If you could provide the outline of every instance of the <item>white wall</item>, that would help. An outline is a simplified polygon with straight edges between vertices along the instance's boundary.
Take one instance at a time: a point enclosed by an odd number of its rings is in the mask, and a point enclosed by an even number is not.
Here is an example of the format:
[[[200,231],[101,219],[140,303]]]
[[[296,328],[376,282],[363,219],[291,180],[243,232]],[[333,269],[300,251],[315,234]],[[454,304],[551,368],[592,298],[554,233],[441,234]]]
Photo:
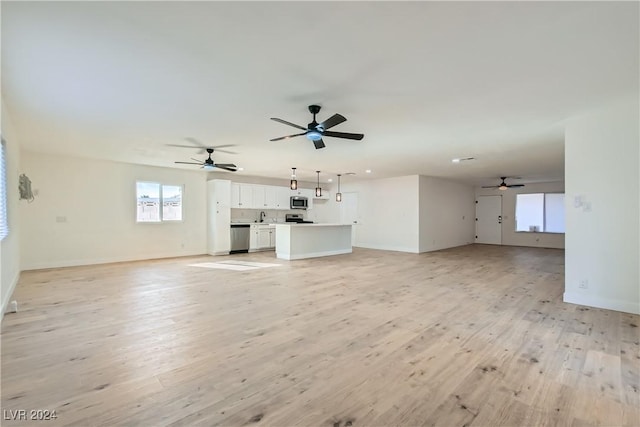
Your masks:
[[[474,243],[475,229],[475,214],[474,191],[473,187],[455,182],[427,176],[419,176],[419,252],[425,252]]]
[[[103,161],[22,151],[21,156],[21,170],[31,178],[33,188],[39,192],[32,203],[21,202],[20,211],[21,221],[21,257],[23,270],[42,268],[201,254],[206,253],[206,186],[207,174],[202,172]],[[160,182],[166,184],[183,184],[183,222],[155,224],[137,224],[135,220],[136,208],[135,180]]]
[[[502,211],[503,215],[502,230],[502,245],[535,247],[556,248],[565,248],[565,234],[557,233],[538,233],[516,232],[515,214],[516,202],[516,195],[530,193],[561,193],[565,191],[565,184],[562,182],[549,182],[547,183],[541,183],[525,184],[525,187],[513,188],[503,191],[495,189],[490,189],[476,188],[475,193],[476,197],[484,195],[502,195]]]
[[[419,224],[418,220],[419,208],[419,179],[417,175],[392,178],[362,181],[354,183],[342,184],[341,189],[343,193],[352,192],[358,192],[358,224],[354,246],[367,248],[399,251],[415,253],[419,252]]]
[[[565,133],[566,219],[565,288],[564,301],[574,303],[640,314],[640,236],[640,231],[639,122],[640,109],[637,95],[568,122]],[[574,206],[575,198],[581,196],[582,206]],[[581,281],[587,281],[585,290],[579,286]]]
[[[2,135],[6,142],[7,203],[7,209],[9,228],[9,235],[0,243],[0,302],[3,314],[19,279],[20,269],[20,235],[21,229],[19,208],[20,204],[19,197],[18,185],[20,153],[20,144],[11,122],[10,114],[2,100],[1,111],[1,122],[0,126]]]

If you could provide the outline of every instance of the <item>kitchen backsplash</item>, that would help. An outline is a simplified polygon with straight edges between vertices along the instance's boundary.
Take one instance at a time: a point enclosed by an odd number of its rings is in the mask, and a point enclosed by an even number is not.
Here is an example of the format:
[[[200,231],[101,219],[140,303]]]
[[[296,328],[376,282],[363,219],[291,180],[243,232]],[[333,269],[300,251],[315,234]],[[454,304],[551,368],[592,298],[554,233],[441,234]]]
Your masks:
[[[315,221],[315,220],[312,210],[290,210],[286,211],[280,210],[267,210],[245,209],[231,209],[231,223],[247,222],[251,223],[260,221],[260,212],[265,212],[264,222],[269,223],[285,223],[285,214],[302,214],[305,219]]]

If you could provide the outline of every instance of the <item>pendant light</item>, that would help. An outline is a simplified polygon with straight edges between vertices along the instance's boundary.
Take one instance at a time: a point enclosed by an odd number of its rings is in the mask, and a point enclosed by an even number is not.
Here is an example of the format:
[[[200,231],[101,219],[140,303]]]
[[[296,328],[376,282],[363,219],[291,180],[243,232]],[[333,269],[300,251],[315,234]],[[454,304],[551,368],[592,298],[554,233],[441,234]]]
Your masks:
[[[297,185],[296,173],[296,169],[294,166],[292,169],[292,172],[290,184],[290,189],[293,190],[297,190],[298,186]]]
[[[316,171],[317,175],[317,186],[315,189],[315,196],[317,197],[321,197],[322,195],[322,190],[320,186],[319,177],[320,171]]]
[[[341,202],[342,200],[342,195],[340,191],[340,180],[341,174],[339,174],[337,175],[338,179],[338,191],[336,194],[336,202]]]

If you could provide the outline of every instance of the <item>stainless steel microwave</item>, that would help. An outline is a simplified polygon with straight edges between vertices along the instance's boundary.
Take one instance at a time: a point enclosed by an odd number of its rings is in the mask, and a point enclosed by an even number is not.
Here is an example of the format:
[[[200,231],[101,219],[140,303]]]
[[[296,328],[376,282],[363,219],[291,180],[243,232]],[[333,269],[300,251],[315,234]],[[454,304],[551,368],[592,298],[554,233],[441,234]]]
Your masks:
[[[290,209],[307,209],[308,205],[308,198],[303,196],[291,196],[290,199]]]

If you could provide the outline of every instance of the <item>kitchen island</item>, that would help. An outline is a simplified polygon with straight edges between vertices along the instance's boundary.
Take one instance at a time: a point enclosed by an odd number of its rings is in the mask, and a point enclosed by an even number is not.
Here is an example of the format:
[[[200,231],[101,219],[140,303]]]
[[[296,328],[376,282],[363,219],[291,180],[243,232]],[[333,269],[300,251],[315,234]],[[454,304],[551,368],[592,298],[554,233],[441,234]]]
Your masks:
[[[276,257],[281,259],[292,260],[352,253],[352,224],[293,224],[276,224]]]

